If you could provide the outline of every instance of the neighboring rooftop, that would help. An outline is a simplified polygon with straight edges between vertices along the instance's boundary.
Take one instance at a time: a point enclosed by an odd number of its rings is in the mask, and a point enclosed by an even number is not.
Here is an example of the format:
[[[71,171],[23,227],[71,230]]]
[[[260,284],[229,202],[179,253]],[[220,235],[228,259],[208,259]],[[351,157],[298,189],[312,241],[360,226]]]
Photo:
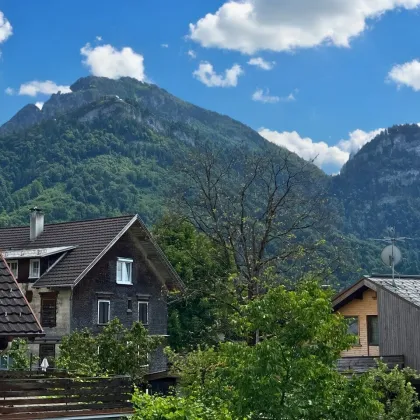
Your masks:
[[[26,299],[21,291],[17,282],[10,271],[3,257],[0,254],[0,337],[34,337],[44,335],[42,328]]]
[[[363,292],[368,289],[372,289],[376,290],[377,287],[384,289],[393,294],[411,303],[420,308],[420,276],[414,275],[399,275],[392,279],[392,276],[388,275],[383,275],[375,274],[371,276],[366,275],[354,284],[340,292],[333,298],[333,305],[335,310],[340,308],[352,299],[356,297],[360,297]]]

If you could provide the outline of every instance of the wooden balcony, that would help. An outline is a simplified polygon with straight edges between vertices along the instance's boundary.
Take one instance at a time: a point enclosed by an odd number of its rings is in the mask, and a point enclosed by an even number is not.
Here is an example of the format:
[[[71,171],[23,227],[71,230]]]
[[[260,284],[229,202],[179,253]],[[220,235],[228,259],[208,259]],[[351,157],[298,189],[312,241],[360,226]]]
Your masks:
[[[385,356],[373,357],[369,356],[357,357],[344,357],[339,359],[337,363],[337,367],[338,371],[345,374],[348,373],[352,373],[359,374],[367,372],[368,370],[376,368],[378,359],[387,365],[389,369],[391,369],[398,365],[400,368],[404,368],[404,355],[398,355],[396,356]]]

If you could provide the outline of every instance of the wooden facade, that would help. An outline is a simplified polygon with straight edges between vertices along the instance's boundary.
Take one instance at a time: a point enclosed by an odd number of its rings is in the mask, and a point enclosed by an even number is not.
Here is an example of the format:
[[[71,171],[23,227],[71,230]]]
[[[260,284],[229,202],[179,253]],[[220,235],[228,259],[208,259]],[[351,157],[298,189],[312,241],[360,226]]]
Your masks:
[[[375,291],[369,289],[364,291],[360,298],[354,299],[341,308],[340,308],[339,312],[346,317],[357,317],[358,321],[359,338],[359,342],[351,349],[342,353],[342,357],[363,356],[379,356],[379,346],[368,346],[368,316],[377,316],[378,314],[377,295]]]
[[[390,355],[403,354],[405,359],[405,364],[410,367],[420,371],[420,308],[392,294],[385,290],[378,288],[378,300],[380,339],[380,345],[381,355]]]

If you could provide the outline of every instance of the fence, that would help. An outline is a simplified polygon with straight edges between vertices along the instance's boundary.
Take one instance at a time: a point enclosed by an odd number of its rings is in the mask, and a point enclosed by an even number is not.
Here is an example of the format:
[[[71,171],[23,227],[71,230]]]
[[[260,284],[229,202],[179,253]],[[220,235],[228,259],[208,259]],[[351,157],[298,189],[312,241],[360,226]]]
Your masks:
[[[44,419],[50,417],[64,417],[88,415],[103,415],[119,413],[132,413],[131,396],[133,389],[131,378],[126,377],[96,378],[72,378],[62,372],[22,372],[2,371],[0,375],[0,417],[5,420],[30,419]]]

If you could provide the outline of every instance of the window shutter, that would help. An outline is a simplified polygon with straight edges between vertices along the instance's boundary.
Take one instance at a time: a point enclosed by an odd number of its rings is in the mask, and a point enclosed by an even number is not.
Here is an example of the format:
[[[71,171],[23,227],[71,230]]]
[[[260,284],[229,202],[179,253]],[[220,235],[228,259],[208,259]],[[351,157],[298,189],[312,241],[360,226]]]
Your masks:
[[[56,326],[56,304],[57,298],[56,294],[47,294],[41,296],[41,326],[51,328]]]
[[[138,306],[139,316],[139,323],[140,321],[143,325],[147,325],[148,323],[148,303],[146,302],[139,302]]]

